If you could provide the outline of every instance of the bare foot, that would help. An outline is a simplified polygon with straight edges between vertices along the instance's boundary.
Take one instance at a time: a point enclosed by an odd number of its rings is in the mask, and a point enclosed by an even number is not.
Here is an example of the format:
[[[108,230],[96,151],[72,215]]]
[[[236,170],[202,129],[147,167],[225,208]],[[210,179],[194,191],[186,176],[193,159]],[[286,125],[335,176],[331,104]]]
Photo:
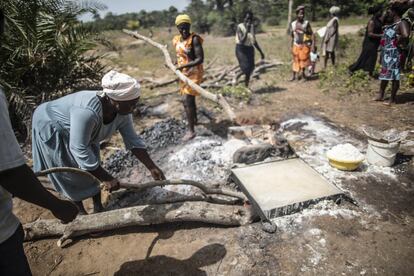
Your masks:
[[[294,77],[288,80],[289,82],[293,82],[297,79]]]
[[[387,102],[383,102],[383,105],[388,106],[390,106],[394,103],[389,101]]]
[[[196,134],[195,132],[189,132],[191,131],[187,132],[183,138],[182,137],[182,141],[186,142],[194,138],[195,138]]]
[[[383,97],[379,96],[376,96],[376,97],[371,100],[374,101],[383,101],[384,100]]]

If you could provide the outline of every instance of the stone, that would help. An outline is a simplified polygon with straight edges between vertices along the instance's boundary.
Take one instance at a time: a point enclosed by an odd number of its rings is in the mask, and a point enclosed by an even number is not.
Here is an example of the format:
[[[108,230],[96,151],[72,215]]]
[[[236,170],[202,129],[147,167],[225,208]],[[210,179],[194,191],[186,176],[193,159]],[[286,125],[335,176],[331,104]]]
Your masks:
[[[263,144],[251,145],[243,147],[239,149],[234,153],[233,158],[233,163],[238,163],[251,164],[255,163],[260,162],[271,156],[275,152],[275,148],[270,144],[264,143]]]
[[[276,224],[271,221],[262,221],[262,230],[265,232],[272,234],[276,232],[277,228]],[[262,249],[266,246],[264,246],[260,248],[262,248]]]

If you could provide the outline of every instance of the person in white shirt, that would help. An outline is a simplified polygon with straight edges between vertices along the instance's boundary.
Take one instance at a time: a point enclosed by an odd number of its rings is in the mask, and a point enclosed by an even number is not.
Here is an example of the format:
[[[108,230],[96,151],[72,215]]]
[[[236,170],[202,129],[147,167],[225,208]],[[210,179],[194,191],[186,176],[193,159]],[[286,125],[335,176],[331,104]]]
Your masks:
[[[77,207],[70,202],[58,199],[50,193],[43,187],[30,168],[26,165],[24,156],[17,141],[12,128],[8,112],[8,108],[5,94],[0,86],[0,195],[0,275],[31,275],[31,271],[24,252],[23,247],[24,232],[22,226],[17,218],[12,214],[12,195],[34,204],[38,205],[51,211],[53,215],[65,223],[72,221],[77,216],[78,212]],[[0,41],[3,33],[4,25],[4,14],[0,9]]]

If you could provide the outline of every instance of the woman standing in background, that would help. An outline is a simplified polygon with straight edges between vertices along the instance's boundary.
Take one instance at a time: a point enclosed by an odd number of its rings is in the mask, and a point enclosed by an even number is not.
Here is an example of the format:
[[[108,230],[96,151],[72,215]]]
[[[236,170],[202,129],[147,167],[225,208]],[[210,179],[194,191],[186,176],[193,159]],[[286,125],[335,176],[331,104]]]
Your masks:
[[[245,76],[245,86],[248,87],[249,85],[250,77],[255,67],[255,48],[258,50],[261,56],[261,60],[265,58],[264,54],[262,50],[257,42],[255,35],[255,31],[253,21],[253,12],[246,12],[244,18],[244,22],[239,24],[237,27],[236,36],[236,56],[238,60],[241,70]]]
[[[337,16],[340,11],[340,7],[332,6],[329,11],[332,18],[331,19],[327,24],[326,27],[326,32],[324,37],[322,41],[322,52],[325,58],[324,61],[324,68],[326,69],[329,58],[331,58],[332,64],[334,67],[336,62],[336,57],[335,53],[339,38],[339,32],[338,34],[339,26],[339,20]]]
[[[377,60],[378,53],[378,49],[382,35],[382,18],[383,10],[382,6],[378,5],[379,6],[370,7],[368,10],[368,14],[372,15],[372,16],[367,25],[361,53],[357,61],[349,67],[349,72],[353,73],[358,70],[362,70],[368,72],[371,77],[374,71]]]
[[[385,21],[384,33],[380,42],[382,48],[381,53],[381,71],[378,79],[381,80],[380,88],[377,97],[373,100],[378,101],[383,101],[388,82],[391,81],[392,83],[391,95],[389,101],[383,104],[390,105],[396,102],[396,96],[400,86],[401,61],[402,53],[407,43],[410,31],[410,27],[407,21],[400,19],[404,12],[404,4],[398,3],[393,3],[387,11]]]

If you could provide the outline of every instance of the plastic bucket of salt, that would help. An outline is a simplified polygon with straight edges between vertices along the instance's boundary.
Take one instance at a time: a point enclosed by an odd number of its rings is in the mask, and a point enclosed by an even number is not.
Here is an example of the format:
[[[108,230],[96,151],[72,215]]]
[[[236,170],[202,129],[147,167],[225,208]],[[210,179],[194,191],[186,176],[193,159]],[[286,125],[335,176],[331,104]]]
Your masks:
[[[394,165],[397,153],[399,152],[400,142],[392,143],[384,143],[375,141],[368,139],[368,147],[367,151],[366,158],[369,163],[373,165],[386,167],[390,167]]]

